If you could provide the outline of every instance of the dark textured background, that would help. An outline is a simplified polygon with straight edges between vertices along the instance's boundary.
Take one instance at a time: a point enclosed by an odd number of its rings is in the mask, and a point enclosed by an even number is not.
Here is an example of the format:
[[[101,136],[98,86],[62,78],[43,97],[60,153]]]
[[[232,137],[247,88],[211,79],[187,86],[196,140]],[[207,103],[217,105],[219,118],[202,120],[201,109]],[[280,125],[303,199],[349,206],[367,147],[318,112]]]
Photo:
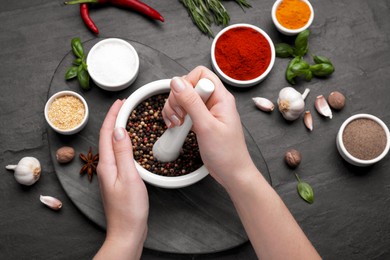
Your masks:
[[[274,68],[266,80],[260,85],[245,91],[230,89],[236,97],[242,120],[260,148],[268,165],[274,187],[281,196],[321,255],[326,259],[390,259],[390,253],[390,167],[389,156],[375,166],[365,169],[356,168],[345,163],[337,153],[335,139],[339,127],[346,118],[357,113],[371,113],[383,119],[390,126],[390,93],[389,89],[390,71],[390,4],[389,0],[371,1],[358,0],[320,1],[311,1],[315,11],[315,18],[311,29],[310,50],[315,53],[330,57],[336,68],[335,74],[325,80],[313,79],[310,83],[301,81],[296,87],[301,92],[308,86],[311,90],[305,106],[313,112],[315,126],[312,133],[307,132],[300,120],[287,124],[277,111],[269,115],[256,110],[250,98],[254,96],[261,96],[276,100],[278,91],[287,85],[283,75],[288,60],[277,59]],[[43,111],[51,78],[57,66],[68,51],[71,38],[77,36],[84,41],[94,37],[85,27],[79,16],[78,8],[74,6],[63,6],[60,0],[10,1],[1,0],[0,5],[0,199],[0,259],[80,259],[91,258],[99,248],[104,238],[104,232],[86,218],[67,197],[56,176],[50,157],[46,125]],[[200,64],[210,67],[210,47],[212,39],[202,35],[192,23],[185,10],[177,0],[146,1],[162,13],[166,20],[164,24],[151,21],[135,13],[110,7],[91,9],[91,15],[101,31],[101,37],[120,37],[135,40],[160,51],[180,63],[188,70]],[[259,26],[266,31],[275,42],[288,41],[287,37],[280,35],[273,26],[270,15],[273,1],[252,1],[253,8],[244,13],[237,5],[228,0],[225,4],[231,15],[231,23],[245,22]],[[313,185],[315,193],[315,203],[309,206],[296,195],[296,182],[292,173],[284,164],[282,158],[285,150],[293,146],[302,152],[303,161],[297,171],[303,179]],[[21,187],[4,167],[8,164],[16,164],[23,156],[36,156],[41,162],[43,170],[41,180],[31,187]],[[346,94],[347,104],[344,110],[335,114],[332,120],[323,119],[313,110],[313,101],[318,94],[328,95],[332,90],[339,90]],[[256,259],[252,247],[247,243],[240,247],[213,255],[187,256],[189,258]],[[58,212],[53,212],[39,203],[39,194],[54,195],[63,201],[64,207]],[[143,259],[183,258],[183,255],[170,255],[144,249]],[[221,29],[214,26],[215,33]]]

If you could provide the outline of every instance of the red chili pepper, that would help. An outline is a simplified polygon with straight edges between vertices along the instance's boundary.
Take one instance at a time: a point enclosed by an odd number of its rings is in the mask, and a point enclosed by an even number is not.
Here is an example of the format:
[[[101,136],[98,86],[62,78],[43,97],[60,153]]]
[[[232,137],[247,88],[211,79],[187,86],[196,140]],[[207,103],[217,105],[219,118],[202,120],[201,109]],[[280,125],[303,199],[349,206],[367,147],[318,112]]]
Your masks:
[[[89,12],[89,8],[87,3],[81,3],[80,6],[80,12],[82,19],[86,25],[93,33],[98,34],[99,34],[99,31],[97,27],[91,18],[90,19]]]
[[[140,1],[136,0],[107,0],[107,2],[109,2],[116,6],[128,8],[130,8],[154,19],[159,20],[164,23],[164,19],[161,14],[151,7]]]
[[[151,7],[140,1],[136,0],[75,0],[73,1],[65,2],[65,4],[74,4],[91,3],[106,4],[108,3],[119,7],[128,8],[132,9],[149,17],[153,19],[159,20],[164,23],[164,19],[161,14]]]

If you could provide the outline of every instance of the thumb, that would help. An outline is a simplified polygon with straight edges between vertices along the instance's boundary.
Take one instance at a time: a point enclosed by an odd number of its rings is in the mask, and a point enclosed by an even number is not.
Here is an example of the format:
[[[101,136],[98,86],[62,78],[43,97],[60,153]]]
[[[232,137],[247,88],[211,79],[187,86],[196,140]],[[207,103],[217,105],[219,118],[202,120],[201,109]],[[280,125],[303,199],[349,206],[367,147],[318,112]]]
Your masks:
[[[171,81],[170,85],[172,90],[173,95],[174,95],[177,102],[190,116],[195,128],[201,127],[206,124],[212,117],[210,112],[204,103],[199,95],[195,92],[194,88],[191,83],[183,78],[178,77],[174,77]]]
[[[114,128],[113,139],[113,147],[115,159],[117,165],[118,173],[118,178],[124,180],[128,179],[132,176],[138,176],[133,159],[132,147],[130,138],[126,130],[122,127]]]

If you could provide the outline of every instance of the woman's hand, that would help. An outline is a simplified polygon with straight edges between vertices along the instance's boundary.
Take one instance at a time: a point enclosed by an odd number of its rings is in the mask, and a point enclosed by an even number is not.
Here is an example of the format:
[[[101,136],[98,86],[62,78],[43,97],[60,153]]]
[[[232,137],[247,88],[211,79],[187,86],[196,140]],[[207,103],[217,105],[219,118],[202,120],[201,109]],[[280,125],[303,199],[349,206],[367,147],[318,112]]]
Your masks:
[[[196,134],[202,160],[212,176],[226,188],[238,178],[241,178],[240,173],[245,172],[245,169],[252,169],[254,166],[247,149],[240,119],[236,108],[234,96],[227,91],[217,76],[205,67],[200,66],[196,68],[184,77],[171,79],[171,92],[162,112],[165,121],[168,127],[173,127],[182,124],[185,115],[188,113],[193,121],[193,129]],[[193,88],[201,78],[208,78],[215,84],[215,90],[209,99],[206,106]]]
[[[320,259],[318,254],[298,225],[278,195],[267,182],[253,164],[246,146],[241,124],[233,96],[226,90],[216,75],[204,67],[198,67],[183,78],[174,78],[171,82],[171,93],[163,111],[163,116],[167,126],[173,127],[182,123],[186,111],[190,116],[193,122],[193,129],[196,134],[201,155],[204,163],[212,176],[225,187],[233,202],[253,246],[260,259]],[[208,101],[206,106],[192,88],[202,78],[209,78],[215,85],[215,90]]]
[[[115,128],[115,120],[123,102],[118,100],[112,106],[107,114],[100,131],[99,148],[99,154],[100,156],[97,171],[99,182],[107,223],[107,233],[106,240],[95,258],[128,259],[138,258],[140,257],[147,232],[147,220],[149,207],[147,190],[135,167],[132,151],[131,141],[128,134],[124,128]]]

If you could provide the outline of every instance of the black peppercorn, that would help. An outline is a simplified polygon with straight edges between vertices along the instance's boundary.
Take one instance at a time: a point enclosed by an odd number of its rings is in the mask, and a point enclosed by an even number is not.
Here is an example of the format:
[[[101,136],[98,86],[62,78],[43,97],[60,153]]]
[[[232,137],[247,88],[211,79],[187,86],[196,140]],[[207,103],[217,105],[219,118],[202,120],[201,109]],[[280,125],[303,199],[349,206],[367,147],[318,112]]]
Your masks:
[[[154,158],[152,150],[155,142],[167,129],[162,117],[161,112],[168,96],[167,94],[153,96],[140,104],[133,110],[129,117],[126,128],[132,141],[134,158],[144,168],[156,174],[166,176],[178,176],[190,173],[200,168],[203,164],[201,160],[198,146],[196,140],[196,136],[194,132],[190,132],[186,139],[179,157],[174,162],[166,163],[159,162]]]

